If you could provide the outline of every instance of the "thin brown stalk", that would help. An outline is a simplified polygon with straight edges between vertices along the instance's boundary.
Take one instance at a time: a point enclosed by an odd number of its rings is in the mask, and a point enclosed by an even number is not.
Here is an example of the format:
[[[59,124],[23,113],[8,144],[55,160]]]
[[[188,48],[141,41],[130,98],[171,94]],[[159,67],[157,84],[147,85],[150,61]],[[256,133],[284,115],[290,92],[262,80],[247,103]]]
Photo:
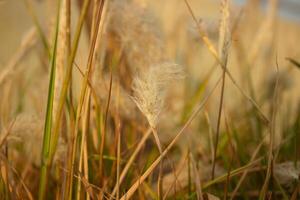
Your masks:
[[[249,171],[249,169],[246,169],[242,174],[242,175],[237,184],[233,192],[232,192],[230,200],[233,200],[236,195],[238,191],[238,190],[246,177]],[[254,161],[256,158],[258,154],[260,149],[264,143],[265,142],[264,138],[261,142],[256,148],[254,152],[251,157],[250,162],[250,163]]]
[[[272,112],[270,130],[270,139],[268,157],[268,164],[266,176],[263,186],[260,193],[260,199],[264,199],[266,195],[267,190],[269,185],[269,181],[270,179],[273,175],[274,157],[273,153],[274,147],[274,141],[275,129],[276,117],[278,102],[278,93],[279,71],[278,63],[276,57],[276,65],[277,75],[276,80],[273,97],[272,106]]]
[[[78,170],[80,174],[82,174],[84,151],[86,143],[86,137],[89,132],[90,114],[90,89],[87,93],[87,98],[84,107],[84,113],[82,129],[82,131],[83,129],[80,143],[79,156],[79,168]],[[77,186],[76,196],[77,200],[79,200],[80,199],[81,185],[79,182]],[[88,179],[88,174],[86,173],[84,173],[84,177],[87,181]]]
[[[198,200],[204,200],[203,198],[203,194],[202,189],[200,176],[197,168],[195,160],[192,154],[190,152],[190,158],[192,165],[193,169],[194,179],[196,187],[197,197]]]
[[[88,183],[89,181],[89,172],[88,157],[88,148],[87,150],[88,143],[86,138],[85,140],[83,154],[83,160],[84,176],[87,181]],[[91,197],[89,193],[87,192],[86,196],[86,200],[89,200]]]
[[[120,168],[121,152],[121,134],[120,129],[121,123],[120,125],[120,121],[118,118],[117,131],[117,135],[118,139],[117,146],[117,174],[116,178],[117,190],[116,199],[119,200],[120,192]]]
[[[160,164],[159,168],[158,185],[158,199],[161,200],[163,199],[163,176],[162,178],[163,174],[163,161],[161,161]],[[156,144],[158,148],[160,154],[160,156],[163,152],[162,146],[160,140],[158,136],[157,130],[154,128],[152,128],[152,132],[154,136]]]
[[[209,127],[209,143],[211,156],[211,160],[213,160],[214,156],[214,147],[213,143],[214,145],[213,138],[213,131],[211,123],[209,116],[207,112],[205,112],[205,116]]]
[[[217,125],[216,136],[214,144],[214,151],[213,155],[212,170],[211,179],[214,179],[215,171],[216,160],[217,154],[217,150],[219,138],[220,127],[221,117],[223,102],[224,95],[225,83],[225,70],[223,71],[222,80],[222,84],[219,107],[218,116]]]
[[[110,80],[109,89],[108,98],[106,106],[105,115],[104,123],[104,127],[102,131],[101,137],[101,141],[99,151],[99,155],[100,157],[99,162],[100,160],[99,165],[100,181],[103,182],[103,174],[104,176],[103,169],[103,156],[105,143],[106,131],[108,115],[111,98],[112,90],[112,71],[110,75]]]
[[[228,170],[225,184],[224,189],[224,200],[227,200],[228,193],[228,189],[230,181],[231,167],[232,169],[233,159],[233,154],[230,159],[229,169]]]

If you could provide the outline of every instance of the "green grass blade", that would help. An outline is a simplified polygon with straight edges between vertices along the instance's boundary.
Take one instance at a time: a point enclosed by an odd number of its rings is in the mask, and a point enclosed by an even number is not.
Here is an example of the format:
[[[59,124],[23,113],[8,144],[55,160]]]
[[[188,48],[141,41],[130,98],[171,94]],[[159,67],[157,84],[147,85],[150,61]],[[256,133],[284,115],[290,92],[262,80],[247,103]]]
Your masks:
[[[51,139],[52,118],[53,112],[53,102],[54,98],[55,80],[56,63],[57,43],[58,37],[59,21],[60,5],[60,1],[58,1],[58,9],[55,35],[54,42],[53,50],[50,63],[51,67],[49,84],[48,95],[46,114],[44,129],[43,145],[42,150],[41,171],[40,170],[41,177],[40,175],[39,192],[39,199],[41,200],[45,199],[45,194],[46,190],[48,173],[49,163],[49,158]]]

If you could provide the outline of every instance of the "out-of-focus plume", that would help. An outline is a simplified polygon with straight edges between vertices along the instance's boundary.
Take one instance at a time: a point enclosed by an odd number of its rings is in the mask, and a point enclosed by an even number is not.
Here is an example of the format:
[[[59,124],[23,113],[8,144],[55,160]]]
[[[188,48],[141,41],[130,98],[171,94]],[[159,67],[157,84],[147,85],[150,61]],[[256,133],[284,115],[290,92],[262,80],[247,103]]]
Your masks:
[[[228,0],[222,0],[221,7],[221,15],[222,15],[220,24],[219,35],[219,56],[223,65],[227,62],[228,54],[230,43],[231,36],[230,35],[230,24],[229,26],[230,20],[229,4]]]
[[[155,19],[147,9],[139,4],[127,0],[121,1],[114,1],[110,2],[108,12],[108,20],[106,20],[106,37],[109,37],[110,44],[107,44],[108,48],[116,48],[115,45],[117,45],[119,49],[122,49],[129,67],[134,71],[139,71],[144,69],[148,67],[152,64],[161,62],[164,60],[166,60],[163,53],[163,42],[162,42],[160,29]]]
[[[299,182],[300,172],[300,162],[294,163],[290,161],[286,162],[280,163],[279,164],[275,164],[274,169],[274,174],[277,179],[278,179],[279,183],[287,187],[294,186],[292,185],[298,182]]]
[[[22,114],[17,117],[15,122],[10,131],[10,134],[8,138],[9,145],[21,144],[23,151],[18,152],[29,161],[38,167],[40,165],[42,142],[43,136],[43,132],[44,120],[38,116],[25,114]],[[66,150],[66,146],[61,139],[58,146],[58,152],[53,160],[57,160],[61,159],[63,154]]]

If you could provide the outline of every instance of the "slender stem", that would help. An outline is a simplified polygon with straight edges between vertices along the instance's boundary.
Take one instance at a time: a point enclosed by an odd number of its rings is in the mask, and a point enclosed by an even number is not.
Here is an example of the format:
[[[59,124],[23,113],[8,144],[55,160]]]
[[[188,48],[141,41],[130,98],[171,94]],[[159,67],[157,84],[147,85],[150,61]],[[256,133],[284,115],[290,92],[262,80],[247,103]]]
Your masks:
[[[159,168],[158,185],[158,199],[161,200],[162,200],[163,196],[163,179],[162,175],[163,171],[163,160],[161,160]],[[155,141],[159,151],[160,155],[162,155],[163,151],[161,143],[159,139],[158,134],[156,128],[152,127],[151,127],[153,135],[154,135]]]
[[[224,96],[225,84],[226,68],[223,68],[222,81],[222,85],[220,99],[218,115],[217,128],[216,133],[216,137],[214,147],[213,161],[212,166],[212,170],[211,179],[214,179],[215,173],[216,158],[217,154],[217,149],[219,140],[220,130],[220,126],[222,110]]]

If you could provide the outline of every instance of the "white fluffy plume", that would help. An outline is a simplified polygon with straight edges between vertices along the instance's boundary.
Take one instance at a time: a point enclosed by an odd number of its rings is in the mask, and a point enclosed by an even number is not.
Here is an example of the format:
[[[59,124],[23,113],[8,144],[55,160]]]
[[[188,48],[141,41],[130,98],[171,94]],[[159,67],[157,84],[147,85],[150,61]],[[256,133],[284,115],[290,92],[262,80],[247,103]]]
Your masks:
[[[158,121],[159,115],[163,107],[167,89],[170,83],[175,80],[181,79],[184,77],[182,68],[178,65],[173,63],[162,63],[160,64],[151,66],[147,71],[143,73],[139,76],[134,79],[132,87],[134,94],[133,99],[136,104],[141,111],[146,117],[151,127],[156,127]]]

